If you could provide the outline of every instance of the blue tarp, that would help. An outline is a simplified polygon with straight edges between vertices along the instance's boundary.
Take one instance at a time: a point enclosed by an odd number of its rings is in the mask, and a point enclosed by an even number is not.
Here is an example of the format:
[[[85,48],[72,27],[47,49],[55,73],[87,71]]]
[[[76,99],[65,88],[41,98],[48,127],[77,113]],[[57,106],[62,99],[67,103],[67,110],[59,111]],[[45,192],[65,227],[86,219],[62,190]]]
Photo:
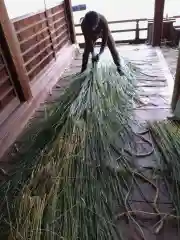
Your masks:
[[[79,4],[81,5],[72,6],[72,8],[73,12],[86,10],[86,4]]]

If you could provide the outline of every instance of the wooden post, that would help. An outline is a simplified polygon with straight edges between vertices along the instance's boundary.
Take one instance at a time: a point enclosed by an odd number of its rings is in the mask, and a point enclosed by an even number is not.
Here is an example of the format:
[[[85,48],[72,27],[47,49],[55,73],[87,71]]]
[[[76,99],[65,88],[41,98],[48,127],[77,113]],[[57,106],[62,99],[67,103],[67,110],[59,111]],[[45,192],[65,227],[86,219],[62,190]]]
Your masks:
[[[135,38],[135,42],[138,43],[139,41],[139,20],[136,20],[136,27]]]
[[[25,101],[29,100],[32,96],[31,90],[30,88],[29,81],[21,54],[19,43],[16,35],[14,27],[8,15],[4,0],[0,0],[0,41],[2,49],[8,65],[8,67],[16,88],[16,90],[21,101]]]
[[[159,46],[161,45],[161,41],[163,25],[163,18],[164,8],[165,0],[155,0],[154,18],[153,31],[153,40],[152,45],[155,46]]]
[[[53,37],[51,29],[52,30],[54,31],[55,30],[53,25],[53,21],[51,17],[51,14],[49,13],[50,11],[50,9],[47,9],[46,0],[44,0],[45,11],[45,15],[47,19],[48,29],[48,33],[49,31],[50,38],[52,45],[53,54],[55,59],[57,59],[56,51],[55,46],[54,38]]]
[[[72,4],[71,0],[64,0],[64,5],[67,18],[68,26],[69,28],[71,41],[73,44],[76,43],[76,36],[74,22],[73,14],[72,9]]]
[[[180,48],[179,50],[179,54],[177,64],[175,79],[174,88],[172,98],[171,106],[173,111],[175,110],[176,106],[177,103],[179,98],[180,98]]]

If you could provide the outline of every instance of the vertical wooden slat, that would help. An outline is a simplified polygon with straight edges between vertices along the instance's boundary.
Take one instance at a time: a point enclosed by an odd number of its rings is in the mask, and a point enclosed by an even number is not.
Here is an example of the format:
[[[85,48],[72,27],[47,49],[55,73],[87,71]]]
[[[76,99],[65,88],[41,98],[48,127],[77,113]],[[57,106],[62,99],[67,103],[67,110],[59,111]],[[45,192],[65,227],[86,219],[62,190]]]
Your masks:
[[[139,41],[139,20],[136,20],[136,27],[135,38],[135,42],[138,43]]]
[[[70,33],[70,37],[71,41],[73,44],[76,43],[76,37],[75,28],[73,15],[72,8],[72,4],[71,0],[64,0],[64,3],[66,15],[68,24],[69,31]]]
[[[0,40],[3,52],[4,55],[8,64],[8,67],[15,85],[16,89],[16,90],[21,101],[25,101],[29,100],[32,96],[32,95],[29,83],[29,79],[26,73],[26,69],[25,69],[23,60],[21,54],[19,43],[12,23],[11,22],[8,15],[4,0],[0,0]]]
[[[172,98],[171,106],[173,111],[175,110],[177,102],[180,97],[180,47],[179,49],[179,53],[177,63],[177,65],[175,79],[174,88]]]
[[[161,45],[161,41],[163,25],[163,18],[164,8],[165,0],[155,0],[154,16],[153,33],[153,40],[152,45],[155,46],[159,46]]]
[[[50,14],[48,10],[47,11],[46,1],[44,0],[45,10],[45,15],[47,19],[48,25],[48,30],[52,44],[53,54],[54,58],[57,59],[56,53],[55,42],[54,37],[53,39],[52,31],[54,31],[53,21],[51,17],[50,18]]]

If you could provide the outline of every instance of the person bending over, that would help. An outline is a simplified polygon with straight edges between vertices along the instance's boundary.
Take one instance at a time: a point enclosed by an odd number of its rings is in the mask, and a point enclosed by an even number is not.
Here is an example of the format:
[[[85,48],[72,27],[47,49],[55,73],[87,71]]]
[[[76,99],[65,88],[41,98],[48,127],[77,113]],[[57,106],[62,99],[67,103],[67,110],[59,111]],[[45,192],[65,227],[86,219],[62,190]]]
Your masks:
[[[89,56],[90,52],[92,55],[92,61],[95,62],[99,61],[99,58],[104,51],[104,50],[106,46],[107,45],[110,51],[114,61],[117,67],[117,70],[121,76],[122,74],[119,55],[117,49],[116,51],[116,46],[113,38],[108,26],[108,22],[104,16],[94,11],[91,11],[87,13],[86,14],[81,23],[81,27],[83,35],[84,35],[85,43],[85,47],[83,55],[82,65],[81,72],[83,72],[86,70]],[[94,50],[94,45],[98,38],[102,38],[102,41],[99,54],[95,55]]]

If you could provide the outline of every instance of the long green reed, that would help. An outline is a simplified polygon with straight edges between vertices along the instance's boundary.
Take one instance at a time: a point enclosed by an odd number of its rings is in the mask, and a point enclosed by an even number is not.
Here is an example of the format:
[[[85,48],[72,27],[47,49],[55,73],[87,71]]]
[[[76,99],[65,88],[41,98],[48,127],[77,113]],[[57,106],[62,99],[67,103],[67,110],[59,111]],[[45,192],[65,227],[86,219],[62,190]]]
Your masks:
[[[165,121],[163,122],[155,123],[151,125],[151,131],[155,144],[155,145],[157,160],[159,164],[159,169],[162,177],[165,181],[170,198],[172,201],[175,210],[175,214],[180,217],[180,201],[179,203],[180,195],[180,131],[179,124],[169,121]]]
[[[100,66],[95,68],[86,74],[76,78],[71,86],[59,100],[59,105],[51,113],[34,138],[32,143],[21,157],[20,166],[12,179],[4,184],[0,190],[1,200],[6,199],[8,207],[3,213],[1,232],[8,231],[4,234],[11,239],[29,239],[36,240],[45,239],[49,240],[62,239],[72,240],[79,239],[86,240],[117,239],[123,239],[122,229],[118,229],[114,220],[114,216],[117,204],[120,208],[125,208],[125,197],[129,189],[129,182],[132,178],[130,161],[124,151],[124,145],[127,140],[131,140],[132,132],[131,127],[132,103],[137,100],[133,76],[134,70],[125,61],[123,68],[126,76],[120,77],[114,67]],[[118,138],[119,144],[114,141]]]

